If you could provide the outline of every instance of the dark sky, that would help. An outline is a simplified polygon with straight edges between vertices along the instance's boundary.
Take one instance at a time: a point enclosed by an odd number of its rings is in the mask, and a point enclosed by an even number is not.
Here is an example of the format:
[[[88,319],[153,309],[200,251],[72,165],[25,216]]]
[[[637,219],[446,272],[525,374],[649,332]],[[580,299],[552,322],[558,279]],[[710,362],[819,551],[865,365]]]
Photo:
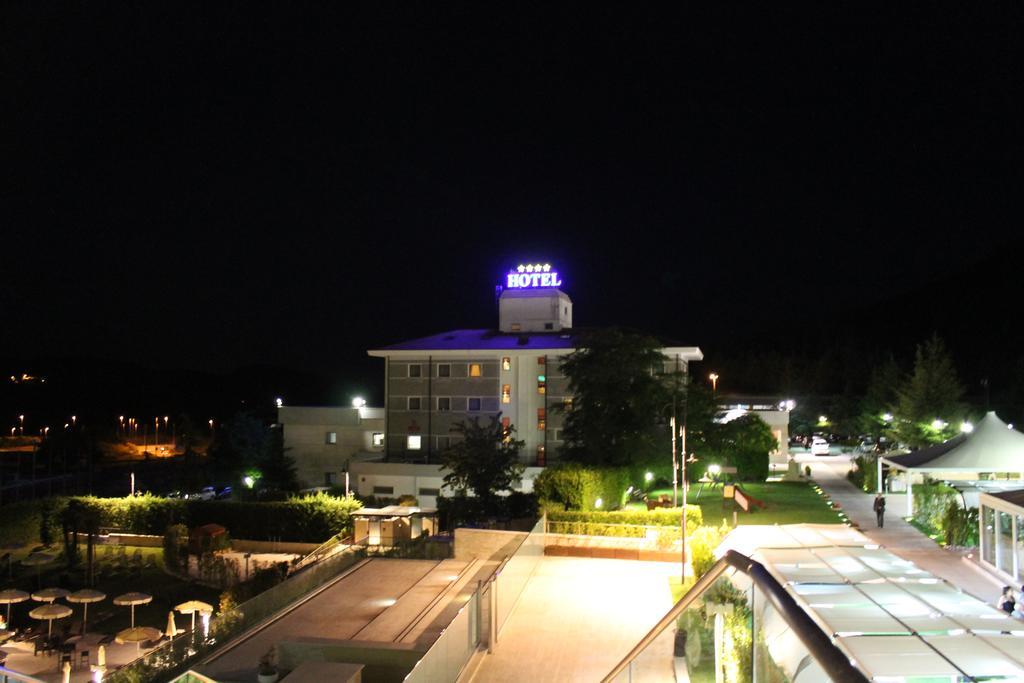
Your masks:
[[[655,12],[655,5],[531,3],[458,7],[433,2],[263,9],[248,3],[24,3],[0,8],[0,321],[0,357],[95,356],[158,366],[221,370],[257,363],[334,374],[369,347],[451,328],[494,325],[493,289],[506,268],[524,259],[557,263],[581,325],[627,324],[703,346],[788,333],[782,320],[812,316],[824,304],[841,314],[920,288],[939,275],[1017,248],[1022,193],[1021,10],[1017,3],[895,13],[887,6],[848,12],[833,5],[709,15]]]

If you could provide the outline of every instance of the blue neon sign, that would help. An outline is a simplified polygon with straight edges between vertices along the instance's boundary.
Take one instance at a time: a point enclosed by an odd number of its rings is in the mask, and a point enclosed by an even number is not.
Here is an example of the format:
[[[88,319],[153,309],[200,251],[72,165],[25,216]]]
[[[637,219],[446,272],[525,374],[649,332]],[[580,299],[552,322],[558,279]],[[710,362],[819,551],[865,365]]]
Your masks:
[[[557,271],[553,271],[550,264],[533,264],[521,265],[507,274],[506,287],[510,289],[544,288],[561,286],[562,282]]]

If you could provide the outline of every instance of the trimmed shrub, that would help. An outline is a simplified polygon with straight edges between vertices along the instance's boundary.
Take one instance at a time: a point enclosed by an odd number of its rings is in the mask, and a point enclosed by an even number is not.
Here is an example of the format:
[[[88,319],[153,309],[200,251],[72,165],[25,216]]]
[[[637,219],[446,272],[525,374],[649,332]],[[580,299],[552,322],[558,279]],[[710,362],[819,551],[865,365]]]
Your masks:
[[[714,551],[722,542],[731,529],[724,521],[720,527],[704,526],[699,527],[688,539],[687,548],[695,575],[698,578],[708,571],[717,561],[714,555]]]
[[[186,525],[178,524],[169,526],[164,534],[163,549],[163,558],[166,568],[173,572],[187,572],[187,561],[188,557],[187,550],[189,533]]]
[[[509,494],[497,496],[488,503],[477,497],[461,495],[440,497],[437,500],[441,529],[453,529],[460,526],[472,526],[495,520],[507,520],[538,517],[538,503],[535,495],[518,492],[513,492]]]
[[[644,526],[653,526],[677,528],[680,522],[680,510],[658,509],[650,511],[634,511],[630,510],[610,511],[548,511],[548,519],[552,532],[557,533],[621,537],[641,537],[645,535]],[[687,534],[692,535],[703,522],[701,510],[698,506],[687,506]]]
[[[629,470],[623,467],[596,467],[573,463],[562,463],[545,469],[534,481],[534,492],[540,500],[561,503],[565,510],[594,510],[598,499],[602,500],[602,507],[606,509],[615,509],[621,506],[629,483]]]
[[[939,531],[943,530],[943,519],[950,504],[956,505],[958,494],[952,487],[939,483],[927,483],[913,487],[914,520],[920,524]]]
[[[869,493],[874,493],[877,489],[877,456],[873,455],[858,455],[853,460],[854,466],[847,472],[847,478],[853,485],[862,490]]]

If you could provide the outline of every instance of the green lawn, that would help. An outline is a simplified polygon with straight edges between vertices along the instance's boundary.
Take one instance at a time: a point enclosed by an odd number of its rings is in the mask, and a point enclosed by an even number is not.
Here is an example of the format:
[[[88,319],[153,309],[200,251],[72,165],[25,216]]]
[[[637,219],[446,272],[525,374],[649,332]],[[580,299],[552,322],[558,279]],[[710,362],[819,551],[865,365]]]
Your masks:
[[[705,525],[719,525],[724,518],[731,525],[733,509],[737,509],[737,520],[739,524],[785,524],[808,523],[835,524],[842,522],[837,513],[830,508],[827,500],[819,496],[806,482],[771,482],[767,483],[745,483],[740,486],[752,496],[765,502],[767,507],[763,510],[755,508],[750,514],[739,510],[731,500],[723,502],[721,485],[712,489],[706,485],[702,488],[700,484],[691,484],[687,500],[688,506],[700,506]],[[652,499],[664,494],[671,496],[671,489],[658,489],[648,493]],[[643,503],[631,503],[628,507],[635,509],[647,509]]]

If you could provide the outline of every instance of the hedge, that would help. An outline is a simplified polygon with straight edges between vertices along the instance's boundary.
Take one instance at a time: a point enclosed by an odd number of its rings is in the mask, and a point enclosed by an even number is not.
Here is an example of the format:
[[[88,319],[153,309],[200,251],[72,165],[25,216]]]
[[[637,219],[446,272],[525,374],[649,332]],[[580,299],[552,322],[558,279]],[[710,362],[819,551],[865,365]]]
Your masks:
[[[534,492],[539,500],[561,504],[565,510],[595,510],[599,498],[604,509],[615,509],[620,507],[626,494],[630,479],[628,469],[623,467],[594,467],[573,463],[561,463],[545,469],[534,481]]]
[[[643,526],[678,527],[680,520],[680,510],[657,509],[649,511],[643,510],[597,511],[548,511],[548,523],[556,526],[551,531],[560,533],[623,537],[624,536],[645,536]],[[687,534],[692,534],[703,522],[701,509],[696,506],[687,506]]]
[[[78,497],[84,506],[98,510],[101,528],[113,528],[129,533],[163,535],[169,526],[182,523],[191,528],[209,523],[224,525],[233,538],[257,540],[277,539],[283,541],[321,543],[337,533],[350,533],[352,529],[351,514],[363,505],[353,498],[339,498],[318,494],[279,502],[204,501],[162,498],[150,495],[120,498]],[[59,537],[61,516],[71,498],[53,498],[31,503],[20,503],[4,506],[0,518],[0,537],[29,543],[39,540],[39,530],[45,517]]]

